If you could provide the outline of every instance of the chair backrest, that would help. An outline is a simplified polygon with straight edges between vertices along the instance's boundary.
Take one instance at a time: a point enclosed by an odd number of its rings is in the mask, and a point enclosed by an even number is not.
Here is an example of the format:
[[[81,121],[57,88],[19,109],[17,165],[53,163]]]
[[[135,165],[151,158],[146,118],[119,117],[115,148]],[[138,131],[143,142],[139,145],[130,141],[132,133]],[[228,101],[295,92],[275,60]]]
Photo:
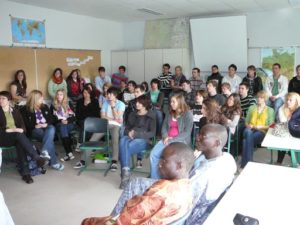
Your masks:
[[[108,120],[94,117],[87,117],[84,122],[84,134],[85,132],[94,133],[106,133],[108,129]]]

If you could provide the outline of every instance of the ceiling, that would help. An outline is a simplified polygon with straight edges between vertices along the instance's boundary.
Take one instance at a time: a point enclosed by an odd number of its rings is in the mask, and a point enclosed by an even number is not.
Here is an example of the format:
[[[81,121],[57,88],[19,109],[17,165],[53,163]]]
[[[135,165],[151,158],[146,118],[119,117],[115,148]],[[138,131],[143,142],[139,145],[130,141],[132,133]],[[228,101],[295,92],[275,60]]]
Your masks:
[[[9,1],[63,11],[83,15],[117,21],[136,21],[157,19],[182,17],[226,15],[231,14],[243,14],[251,12],[256,12],[278,10],[284,8],[291,8],[296,6],[290,3],[295,2],[300,4],[300,0],[9,0]],[[137,11],[142,8],[150,9],[163,15],[153,15],[148,13]]]

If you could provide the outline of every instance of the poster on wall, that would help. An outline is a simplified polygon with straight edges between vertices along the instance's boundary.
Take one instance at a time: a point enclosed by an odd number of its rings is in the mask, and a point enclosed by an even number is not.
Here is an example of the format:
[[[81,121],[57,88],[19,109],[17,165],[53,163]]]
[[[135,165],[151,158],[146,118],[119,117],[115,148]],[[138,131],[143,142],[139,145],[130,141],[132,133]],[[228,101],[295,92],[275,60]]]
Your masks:
[[[284,48],[264,48],[261,50],[262,68],[269,71],[272,70],[272,65],[275,63],[279,63],[281,66],[281,74],[285,75],[289,80],[294,76],[295,56],[295,48],[293,47],[286,47]]]
[[[13,45],[19,46],[38,47],[45,47],[46,44],[45,39],[45,21],[41,21],[29,19],[19,18],[11,16],[11,23],[12,39]]]

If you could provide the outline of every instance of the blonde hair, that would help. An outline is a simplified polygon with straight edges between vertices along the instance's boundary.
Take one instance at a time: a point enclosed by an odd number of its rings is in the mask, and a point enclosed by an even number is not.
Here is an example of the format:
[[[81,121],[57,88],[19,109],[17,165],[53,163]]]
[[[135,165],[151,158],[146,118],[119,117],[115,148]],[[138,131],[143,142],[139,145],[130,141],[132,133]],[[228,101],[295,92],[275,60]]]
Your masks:
[[[171,99],[173,98],[176,99],[176,100],[178,104],[178,108],[176,110],[172,110],[171,106],[170,105],[170,109],[169,111],[170,115],[176,118],[177,117],[187,112],[188,110],[189,112],[189,107],[186,103],[184,96],[181,94],[176,94],[172,96]]]
[[[67,111],[69,107],[67,94],[64,89],[60,89],[58,90],[57,90],[54,98],[53,105],[56,111],[58,110],[59,106],[63,107],[64,111]],[[59,102],[57,98],[59,92],[62,92],[64,97],[63,98],[62,103]]]
[[[292,110],[293,113],[300,105],[300,95],[298,93],[294,92],[291,92],[289,93],[285,96],[284,111],[284,112],[286,115],[290,114],[290,110],[288,109],[287,102],[289,98],[295,98],[296,102],[296,104]]]
[[[264,98],[265,102],[267,102],[268,98],[269,98],[268,93],[264,90],[262,90],[257,93],[257,98]]]
[[[29,94],[27,100],[26,106],[31,112],[35,112],[33,111],[37,108],[39,108],[42,106],[40,105],[39,105],[38,101],[42,96],[43,98],[43,93],[41,91],[37,90],[32,90]]]

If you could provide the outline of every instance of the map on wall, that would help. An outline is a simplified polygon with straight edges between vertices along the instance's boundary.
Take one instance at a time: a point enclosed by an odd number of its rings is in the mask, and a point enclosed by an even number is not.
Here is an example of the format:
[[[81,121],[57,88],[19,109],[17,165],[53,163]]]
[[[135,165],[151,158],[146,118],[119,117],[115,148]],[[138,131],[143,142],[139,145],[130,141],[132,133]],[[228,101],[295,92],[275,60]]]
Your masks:
[[[44,47],[45,47],[45,23],[44,21],[40,21],[28,19],[19,18],[13,17],[11,15],[11,23],[12,37],[13,45],[29,46]]]
[[[180,18],[176,19],[170,19],[154,20],[146,21],[145,30],[145,36],[144,45],[145,49],[149,49],[172,48],[189,48],[189,33],[190,35],[189,26],[189,20],[186,18]]]

